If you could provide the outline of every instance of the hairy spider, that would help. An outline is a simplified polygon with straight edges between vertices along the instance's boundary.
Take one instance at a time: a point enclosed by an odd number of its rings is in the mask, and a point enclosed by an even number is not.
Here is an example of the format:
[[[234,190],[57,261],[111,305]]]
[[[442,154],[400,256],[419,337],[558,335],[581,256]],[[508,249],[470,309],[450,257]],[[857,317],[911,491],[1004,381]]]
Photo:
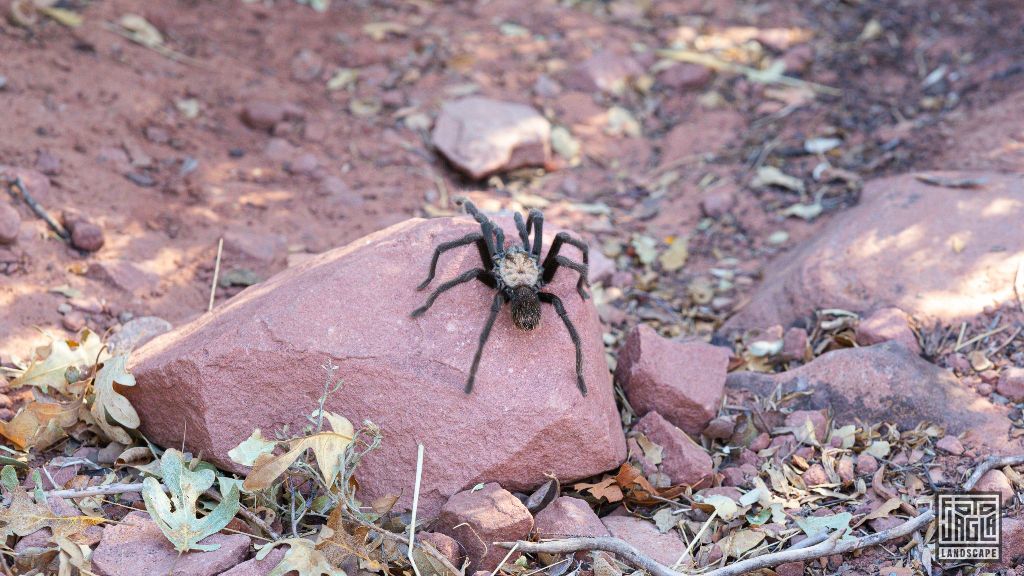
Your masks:
[[[587,299],[588,249],[586,244],[563,231],[557,234],[545,258],[541,261],[543,216],[539,210],[531,209],[525,222],[519,213],[515,213],[515,222],[522,245],[505,246],[505,235],[503,229],[485,216],[468,200],[463,200],[464,209],[481,225],[481,231],[468,234],[462,238],[442,243],[436,247],[431,262],[428,277],[416,290],[424,290],[433,280],[440,255],[447,250],[472,244],[477,246],[483,266],[466,271],[457,277],[442,284],[431,294],[424,305],[411,313],[412,318],[419,317],[429,309],[440,294],[458,285],[476,279],[496,291],[489,315],[481,333],[465,389],[466,393],[471,392],[484,348],[498,313],[504,303],[509,302],[513,323],[517,328],[527,331],[537,328],[541,319],[541,303],[551,304],[564,323],[575,347],[577,385],[584,397],[587,393],[582,370],[582,352],[580,338],[561,301],[556,295],[540,290],[553,279],[558,267],[565,267],[577,272],[579,277],[576,287],[581,298]],[[583,264],[576,262],[558,254],[564,243],[576,247],[582,252]]]

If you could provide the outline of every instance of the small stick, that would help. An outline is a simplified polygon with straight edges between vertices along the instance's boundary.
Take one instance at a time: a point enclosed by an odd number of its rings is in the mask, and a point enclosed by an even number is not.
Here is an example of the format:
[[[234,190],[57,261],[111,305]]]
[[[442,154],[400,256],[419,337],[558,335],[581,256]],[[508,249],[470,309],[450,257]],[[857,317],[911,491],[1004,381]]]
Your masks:
[[[963,485],[963,491],[971,491],[983,475],[994,468],[1008,466],[1014,466],[1024,464],[1024,455],[1011,456],[1001,457],[991,456],[978,465],[973,473]]]
[[[518,548],[521,542],[516,542],[509,550],[498,565],[490,575],[491,576],[496,576],[498,572],[515,552]]]
[[[213,308],[215,299],[215,293],[218,281],[223,245],[223,237],[221,237],[218,242],[218,248],[215,263],[215,267],[211,289],[208,308],[208,312],[211,312]]]
[[[1008,324],[1001,327],[978,335],[960,344],[954,348],[954,352],[957,352],[962,349],[971,345],[972,344],[990,336],[997,334],[1009,328],[1011,324]]]
[[[414,556],[416,517],[417,519],[418,501],[421,483],[424,451],[423,444],[418,444],[417,462],[411,518],[409,529],[408,558],[416,576],[421,576],[419,569],[415,562]]]
[[[67,230],[56,221],[29,193],[21,177],[19,176],[9,183],[19,191],[22,199],[32,210],[38,217],[45,221],[56,234],[61,238],[66,241],[70,239],[70,235]]]

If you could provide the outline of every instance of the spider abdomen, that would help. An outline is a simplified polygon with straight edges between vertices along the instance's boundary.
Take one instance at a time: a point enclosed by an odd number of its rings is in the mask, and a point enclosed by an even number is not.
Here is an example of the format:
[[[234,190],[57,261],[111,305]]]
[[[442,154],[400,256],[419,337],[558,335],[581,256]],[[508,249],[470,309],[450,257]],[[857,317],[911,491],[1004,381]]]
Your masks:
[[[515,326],[523,330],[529,331],[539,326],[541,318],[541,311],[540,302],[536,290],[529,286],[520,286],[513,289],[510,301],[510,309],[513,322]]]

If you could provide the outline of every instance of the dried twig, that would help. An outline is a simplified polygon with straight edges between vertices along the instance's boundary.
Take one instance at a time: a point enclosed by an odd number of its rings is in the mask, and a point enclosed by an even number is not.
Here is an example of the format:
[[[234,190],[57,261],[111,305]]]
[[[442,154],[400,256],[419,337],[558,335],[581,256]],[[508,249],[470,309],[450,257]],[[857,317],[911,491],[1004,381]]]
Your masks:
[[[216,254],[215,266],[211,288],[208,308],[208,312],[211,312],[214,306],[216,289],[218,281],[221,260],[223,247],[223,237],[221,237],[218,242],[217,255]]]
[[[20,176],[9,182],[12,187],[18,190],[21,198],[39,218],[45,221],[56,234],[61,238],[65,240],[70,240],[70,235],[67,230],[54,219],[38,202],[28,191],[28,190]]]
[[[997,467],[1014,466],[1024,464],[1024,455],[1017,455],[1013,456],[999,457],[993,456],[989,457],[976,467],[973,473],[963,485],[963,491],[971,491],[977,483],[987,472]]]
[[[896,527],[859,538],[841,539],[845,531],[838,531],[819,543],[809,546],[794,546],[786,550],[748,559],[702,574],[702,576],[737,576],[789,562],[804,561],[853,551],[871,547],[912,534],[926,526],[935,518],[935,511],[930,509]],[[522,552],[533,553],[565,554],[591,550],[599,550],[615,554],[628,564],[647,571],[654,576],[686,576],[684,572],[679,572],[659,563],[621,539],[610,537],[579,538],[542,542],[499,542],[494,545],[506,548],[515,547]],[[964,491],[972,489],[986,472],[996,467],[1020,465],[1024,463],[1024,455],[1003,457],[990,457],[977,466],[972,475],[963,485]]]
[[[417,516],[419,495],[421,483],[424,451],[423,445],[419,443],[417,455],[417,464],[414,488],[413,500],[409,530],[408,559],[416,576],[421,576],[419,569],[415,562],[414,556],[415,544],[415,532]]]

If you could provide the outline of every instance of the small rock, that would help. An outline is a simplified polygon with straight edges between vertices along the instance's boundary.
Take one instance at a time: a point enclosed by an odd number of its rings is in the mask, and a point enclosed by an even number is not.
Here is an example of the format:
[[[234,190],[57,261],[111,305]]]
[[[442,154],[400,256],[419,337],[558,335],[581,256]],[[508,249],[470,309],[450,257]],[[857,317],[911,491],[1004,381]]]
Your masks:
[[[324,58],[312,50],[303,49],[291,60],[291,78],[299,82],[310,82],[319,78],[324,68]]]
[[[452,565],[457,567],[461,566],[463,556],[458,542],[454,539],[444,534],[436,532],[416,533],[417,540],[423,542],[427,542],[446,558]]]
[[[47,175],[56,175],[60,173],[61,165],[60,159],[48,150],[41,149],[37,151],[35,165],[35,169]]]
[[[561,85],[547,75],[541,74],[536,80],[533,87],[534,94],[543,98],[552,98],[558,96],[562,91]]]
[[[789,362],[800,361],[805,361],[809,355],[809,338],[806,330],[798,327],[793,327],[786,330],[783,340],[783,348],[781,354],[781,358],[785,361]]]
[[[564,80],[564,84],[571,89],[582,92],[592,92],[599,90],[608,94],[622,94],[632,81],[643,73],[643,69],[633,58],[616,54],[605,49],[596,53],[567,74]]]
[[[95,252],[101,249],[105,243],[105,239],[103,231],[101,227],[88,220],[81,218],[77,218],[69,220],[65,216],[65,227],[69,230],[71,237],[71,243],[73,247],[84,252]]]
[[[719,218],[725,215],[731,211],[735,205],[737,191],[735,186],[731,184],[717,186],[706,191],[701,201],[701,208],[705,215],[711,218]]]
[[[267,576],[283,559],[288,548],[287,546],[279,546],[266,555],[261,561],[254,558],[241,563],[226,571],[221,573],[220,576]],[[417,538],[420,538],[421,534],[417,534]]]
[[[451,162],[474,179],[480,179],[500,171],[530,166],[545,166],[550,160],[550,123],[532,107],[475,96],[448,103],[443,106],[432,133],[432,143]]]
[[[862,453],[857,456],[855,469],[858,476],[869,476],[874,474],[878,468],[878,462],[871,454]]]
[[[804,572],[804,561],[796,561],[794,562],[789,562],[776,566],[774,570],[777,576],[803,576]]]
[[[733,434],[735,429],[735,423],[731,418],[725,417],[716,417],[709,422],[702,432],[703,435],[709,438],[723,440],[730,438]]]
[[[984,474],[974,487],[971,492],[997,492],[1000,494],[1002,506],[1004,507],[1014,504],[1015,492],[1006,475],[1000,470],[990,470]]]
[[[836,471],[841,481],[845,484],[852,482],[856,479],[855,466],[854,460],[848,456],[844,456],[837,462]]]
[[[828,477],[822,465],[820,464],[812,464],[802,475],[803,483],[808,487],[813,487],[829,483]]]
[[[673,484],[685,484],[694,485],[711,476],[713,464],[709,454],[681,430],[673,425],[655,411],[650,411],[636,424],[636,430],[642,433],[650,440],[663,448],[662,461],[659,469],[670,478]]]
[[[147,342],[160,335],[171,330],[172,326],[167,320],[154,316],[147,316],[133,319],[122,325],[119,331],[110,336],[107,342],[108,347],[112,354],[121,354],[137,349]]]
[[[620,353],[616,374],[633,408],[642,415],[657,408],[668,420],[688,433],[697,435],[717,413],[722,398],[730,354],[727,349],[702,343],[679,343],[661,337],[649,325],[641,324],[630,333]]]
[[[156,126],[148,126],[143,130],[147,140],[156,144],[167,144],[170,140],[170,135],[166,129]]]
[[[83,314],[79,312],[70,312],[62,317],[61,322],[63,327],[70,332],[77,333],[85,326],[86,320]]]
[[[20,215],[16,209],[6,202],[0,202],[0,245],[7,245],[15,243],[17,241],[20,230],[21,219]]]
[[[677,63],[659,73],[657,77],[658,84],[668,89],[678,92],[702,88],[712,80],[712,73],[707,67],[690,63]]]
[[[226,231],[224,235],[223,257],[225,262],[231,262],[235,266],[247,262],[253,262],[261,264],[280,264],[284,260],[287,250],[287,243],[283,236],[254,230],[238,229]]]
[[[785,420],[785,427],[800,428],[806,426],[806,422],[811,422],[815,436],[819,443],[824,443],[828,432],[828,421],[826,415],[821,411],[817,411],[797,410],[788,415]]]
[[[891,340],[899,342],[918,355],[922,352],[916,336],[911,328],[911,318],[904,312],[898,308],[888,307],[876,311],[858,325],[856,333],[856,342],[862,346],[867,346]]]
[[[213,576],[237,565],[246,558],[251,542],[250,536],[239,534],[214,534],[201,541],[202,544],[219,544],[220,548],[210,552],[191,551],[179,554],[146,512],[132,512],[118,524],[109,525],[104,528],[102,539],[92,555],[93,571],[99,576],[165,576],[172,573],[183,576]]]
[[[246,104],[242,111],[241,116],[242,121],[250,128],[257,130],[269,131],[273,129],[276,124],[284,120],[285,116],[285,108],[281,105],[276,103],[265,101],[253,101]]]
[[[536,515],[534,529],[535,534],[541,539],[553,539],[573,537],[597,537],[608,536],[609,532],[596,514],[584,500],[566,496],[560,496],[553,501]]]
[[[145,295],[156,289],[159,285],[160,280],[158,276],[150,272],[143,270],[131,262],[119,259],[94,261],[89,265],[87,276],[104,281],[112,286],[129,293],[139,296]]]
[[[315,155],[311,153],[303,153],[298,156],[292,161],[286,164],[286,171],[292,174],[301,175],[311,175],[319,166],[319,161]]]
[[[263,151],[264,156],[269,160],[276,162],[288,163],[299,153],[296,147],[283,138],[271,138],[267,143]]]
[[[791,74],[803,74],[813,62],[814,58],[814,52],[811,44],[801,44],[791,48],[784,53],[782,57],[786,73]]]
[[[156,182],[148,173],[142,172],[129,172],[124,175],[128,180],[140,187],[147,188],[155,186]]]
[[[629,516],[607,516],[601,520],[612,536],[623,540],[664,565],[671,566],[685,553],[687,546],[673,531],[662,534],[654,524],[645,520]]]
[[[0,91],[5,90],[8,84],[8,80],[6,76],[2,75],[0,75]]]
[[[116,442],[112,442],[96,452],[96,463],[107,465],[115,463],[117,458],[125,450],[125,446]]]
[[[1024,368],[1016,367],[1008,367],[1003,369],[999,376],[996,386],[996,391],[1013,402],[1024,402]]]
[[[947,435],[936,442],[936,448],[937,448],[953,455],[958,456],[963,454],[965,450],[959,439],[955,436]]]
[[[533,527],[534,521],[526,507],[512,494],[495,483],[487,483],[481,489],[461,492],[452,496],[442,508],[435,530],[451,537],[460,542],[469,560],[469,570],[494,570],[508,551],[494,546],[494,542],[526,539]],[[515,558],[510,558],[509,562],[514,562]]]
[[[772,440],[770,435],[766,432],[762,432],[752,441],[748,447],[750,450],[756,453],[769,447]]]

